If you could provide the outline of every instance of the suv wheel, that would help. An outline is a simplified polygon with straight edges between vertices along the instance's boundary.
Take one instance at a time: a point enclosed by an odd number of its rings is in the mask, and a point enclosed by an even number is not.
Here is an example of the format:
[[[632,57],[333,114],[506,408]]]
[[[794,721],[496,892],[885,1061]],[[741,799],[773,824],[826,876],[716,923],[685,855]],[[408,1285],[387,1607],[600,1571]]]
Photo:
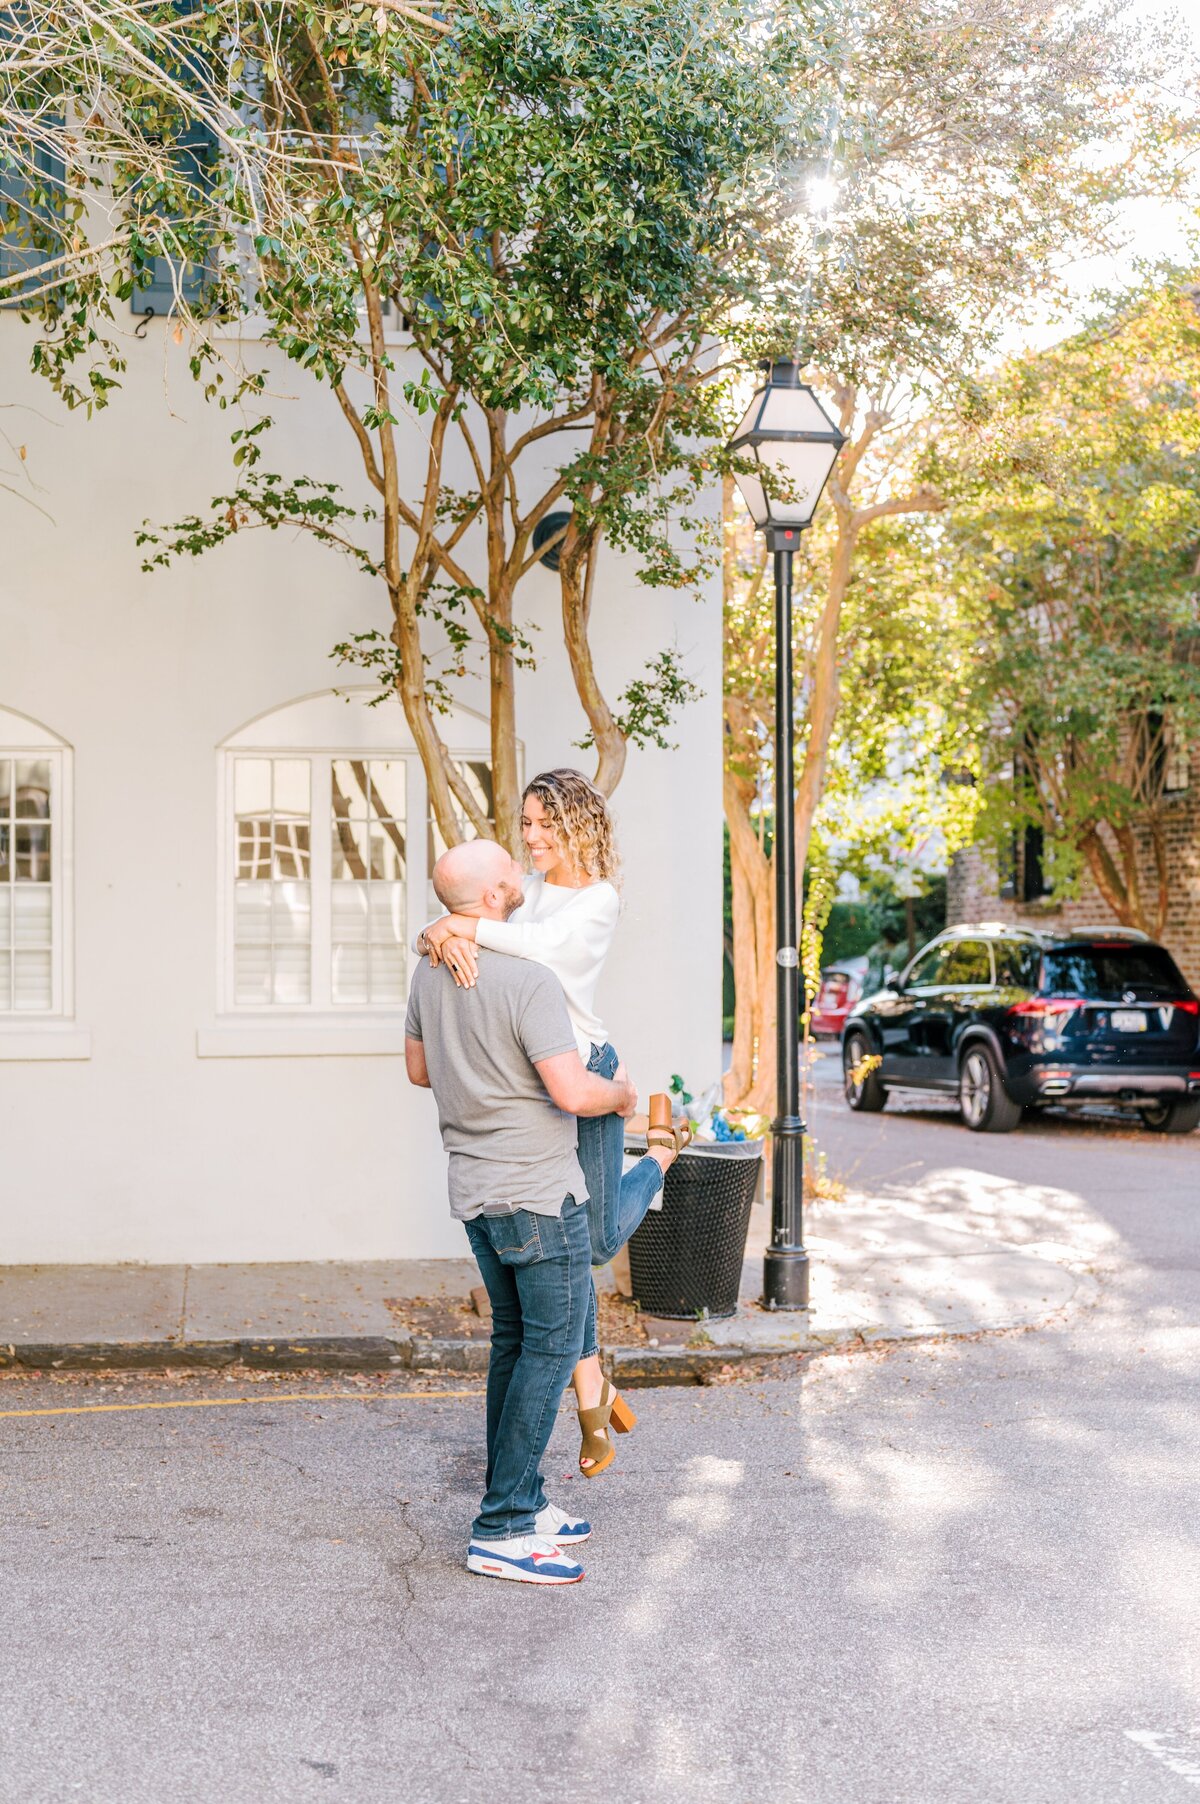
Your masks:
[[[1200,1098],[1186,1098],[1152,1105],[1142,1110],[1142,1116],[1145,1126],[1154,1131],[1179,1134],[1188,1133],[1200,1126]]]
[[[963,1121],[974,1132],[1006,1132],[1018,1127],[1022,1114],[1022,1108],[1008,1096],[998,1062],[990,1047],[977,1041],[968,1047],[960,1063],[959,1092],[960,1107]]]
[[[844,1041],[842,1055],[845,1099],[849,1107],[856,1112],[874,1112],[884,1109],[888,1093],[879,1078],[878,1067],[873,1068],[857,1083],[851,1075],[852,1071],[871,1055],[871,1048],[862,1032],[854,1032]]]

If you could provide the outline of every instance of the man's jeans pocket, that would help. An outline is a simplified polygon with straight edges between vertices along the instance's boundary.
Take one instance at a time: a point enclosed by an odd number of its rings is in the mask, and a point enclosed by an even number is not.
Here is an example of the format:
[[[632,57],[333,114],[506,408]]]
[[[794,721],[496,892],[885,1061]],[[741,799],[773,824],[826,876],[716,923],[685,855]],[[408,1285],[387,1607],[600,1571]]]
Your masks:
[[[506,1266],[519,1267],[533,1263],[545,1257],[539,1230],[539,1217],[523,1209],[508,1214],[484,1218],[484,1231],[496,1257]]]

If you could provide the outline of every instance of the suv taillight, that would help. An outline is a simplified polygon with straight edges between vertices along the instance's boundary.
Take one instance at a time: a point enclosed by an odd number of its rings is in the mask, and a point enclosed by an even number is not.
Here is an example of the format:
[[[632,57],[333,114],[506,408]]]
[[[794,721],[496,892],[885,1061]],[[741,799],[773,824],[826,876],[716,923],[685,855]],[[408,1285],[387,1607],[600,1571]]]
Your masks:
[[[1084,999],[1048,998],[1032,998],[1012,1006],[1005,1012],[1011,1016],[1041,1019],[1051,1016],[1066,1014],[1088,1005]],[[1183,1014],[1200,1015],[1200,1000],[1188,999],[1170,1005]]]
[[[1011,1016],[1040,1018],[1069,1013],[1085,1005],[1081,999],[1054,999],[1033,998],[1011,1006],[1006,1012]]]

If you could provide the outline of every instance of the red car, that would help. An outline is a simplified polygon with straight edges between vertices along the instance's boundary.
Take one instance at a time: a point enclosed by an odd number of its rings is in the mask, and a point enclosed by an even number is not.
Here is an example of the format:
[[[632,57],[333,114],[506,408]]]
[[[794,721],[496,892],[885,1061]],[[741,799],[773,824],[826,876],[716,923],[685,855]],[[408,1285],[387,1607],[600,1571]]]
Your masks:
[[[846,1020],[864,993],[871,971],[871,962],[865,955],[847,958],[822,968],[820,985],[812,1008],[811,1031],[814,1036],[840,1037]]]

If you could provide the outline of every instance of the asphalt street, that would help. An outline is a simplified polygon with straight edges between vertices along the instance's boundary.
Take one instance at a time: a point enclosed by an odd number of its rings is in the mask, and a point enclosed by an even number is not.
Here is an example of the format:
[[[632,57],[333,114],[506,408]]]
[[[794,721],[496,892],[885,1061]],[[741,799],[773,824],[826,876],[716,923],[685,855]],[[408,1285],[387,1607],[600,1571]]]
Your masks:
[[[1046,1123],[1004,1138],[969,1135],[944,1108],[902,1105],[870,1119],[847,1117],[826,1084],[813,1114],[830,1166],[862,1184],[1082,1248],[1101,1283],[1095,1305],[1050,1329],[829,1355],[712,1387],[638,1391],[639,1424],[611,1473],[592,1484],[571,1476],[575,1441],[564,1413],[551,1448],[552,1496],[595,1522],[583,1586],[541,1591],[467,1576],[460,1562],[481,1476],[481,1399],[399,1381],[194,1376],[125,1382],[13,1377],[0,1382],[0,1411],[83,1411],[0,1417],[4,1685],[0,1724],[0,1798],[7,1804],[292,1804],[488,1804],[590,1797],[644,1804],[811,1800],[813,1804],[1069,1804],[1185,1800],[1200,1786],[1200,1139],[1168,1142],[1117,1127]],[[836,1201],[818,1209],[822,1234],[836,1233]]]

